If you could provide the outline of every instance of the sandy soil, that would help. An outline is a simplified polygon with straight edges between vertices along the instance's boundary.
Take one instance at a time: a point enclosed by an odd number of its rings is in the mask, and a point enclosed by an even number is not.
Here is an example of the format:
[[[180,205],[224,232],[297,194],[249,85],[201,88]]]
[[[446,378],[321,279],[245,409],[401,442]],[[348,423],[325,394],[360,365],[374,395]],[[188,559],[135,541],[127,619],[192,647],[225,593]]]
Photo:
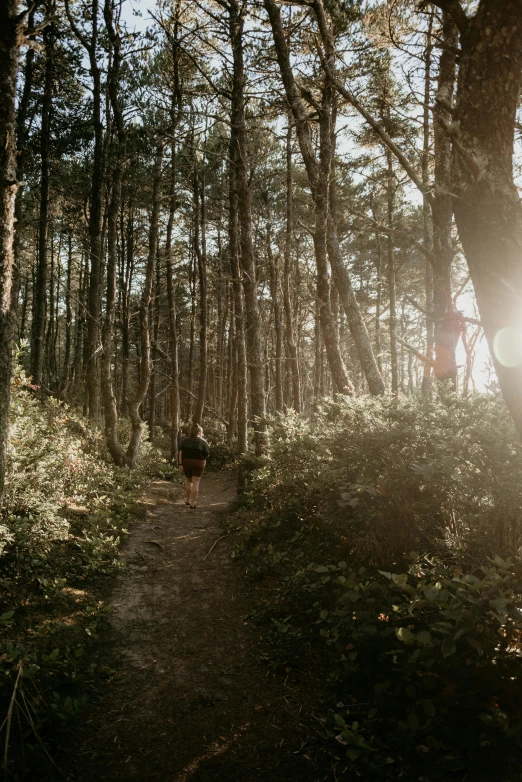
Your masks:
[[[218,520],[234,496],[233,486],[220,474],[206,474],[203,481],[197,510],[186,507],[178,486],[165,482],[154,483],[145,499],[147,514],[134,528],[122,552],[127,566],[118,578],[112,597],[113,610],[107,665],[117,670],[87,713],[77,741],[71,777],[80,782],[96,780],[145,780],[152,782],[199,782],[205,780],[288,780],[335,780],[335,771],[319,771],[309,750],[322,726],[318,721],[315,734],[305,704],[308,695],[294,682],[270,672],[260,660],[258,630],[246,618],[255,606],[255,595],[242,577],[240,567],[231,557],[234,535],[220,541],[209,555],[212,545],[224,534]]]

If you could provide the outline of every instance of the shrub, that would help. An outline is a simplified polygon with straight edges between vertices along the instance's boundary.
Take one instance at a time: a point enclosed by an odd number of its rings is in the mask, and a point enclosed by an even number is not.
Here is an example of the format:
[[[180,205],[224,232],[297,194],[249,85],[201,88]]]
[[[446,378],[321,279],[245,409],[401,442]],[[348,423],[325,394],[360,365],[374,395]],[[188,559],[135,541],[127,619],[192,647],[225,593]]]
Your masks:
[[[522,447],[501,400],[480,395],[467,400],[444,392],[436,399],[346,399],[322,402],[312,422],[296,414],[275,417],[271,424],[269,454],[251,467],[249,485],[229,523],[242,529],[234,554],[245,563],[250,578],[266,579],[257,616],[263,634],[268,662],[286,670],[308,667],[334,709],[323,707],[333,755],[342,752],[357,777],[368,779],[422,779],[429,764],[431,781],[515,779],[522,752],[522,734],[520,658],[522,654],[522,564],[515,555],[520,545],[519,511],[522,506]]]
[[[273,420],[270,435],[270,454],[263,467],[253,476],[252,489],[256,504],[289,523],[305,518],[338,525],[353,556],[382,564],[415,548],[442,550],[454,559],[472,555],[477,561],[494,552],[508,554],[520,547],[520,522],[522,502],[522,446],[501,400],[479,395],[466,399],[448,393],[433,402],[420,397],[399,400],[388,398],[359,398],[323,402],[312,423],[295,414]]]
[[[96,666],[85,652],[95,636],[104,604],[96,597],[95,578],[113,572],[119,565],[118,546],[134,513],[139,490],[147,478],[165,472],[166,465],[159,452],[149,444],[145,430],[136,470],[116,468],[109,457],[102,436],[73,410],[51,398],[39,402],[22,372],[13,380],[5,503],[0,520],[0,709],[5,716],[12,698],[15,707],[11,736],[2,735],[2,746],[9,745],[9,759],[29,774],[40,773],[47,743],[56,732],[56,725],[76,714],[83,703],[82,679]],[[120,424],[122,437],[126,436],[127,421]]]

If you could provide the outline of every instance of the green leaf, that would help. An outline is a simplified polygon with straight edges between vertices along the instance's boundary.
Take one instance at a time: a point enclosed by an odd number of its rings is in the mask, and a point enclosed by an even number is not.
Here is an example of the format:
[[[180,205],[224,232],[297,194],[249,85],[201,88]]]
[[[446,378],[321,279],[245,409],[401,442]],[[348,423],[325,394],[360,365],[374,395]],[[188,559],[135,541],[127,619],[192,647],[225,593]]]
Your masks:
[[[493,608],[500,614],[505,614],[507,606],[511,601],[509,598],[497,598],[497,599],[489,601],[489,606]]]
[[[389,572],[379,570],[378,572],[389,580],[393,579],[392,578],[392,574]]]
[[[324,609],[320,612],[320,617],[323,621],[324,620],[328,617],[328,610]]]
[[[416,641],[418,645],[425,647],[431,645],[432,641],[432,637],[430,632],[425,630],[421,630],[416,636]]]
[[[11,619],[14,614],[14,610],[11,610],[5,613],[0,616],[0,621],[6,621],[10,619]]]
[[[400,628],[396,628],[396,636],[398,640],[408,645],[413,644],[415,637],[411,631],[407,628],[403,627],[398,627]]]
[[[359,758],[362,754],[360,750],[350,749],[345,752],[349,759],[353,761]]]
[[[320,573],[327,573],[329,572],[329,568],[327,566],[321,565],[322,566],[318,566],[315,570],[315,572]]]
[[[406,574],[392,574],[391,578],[392,578],[393,583],[394,583],[398,586],[402,586],[406,584],[408,579],[408,575]]]
[[[443,640],[441,648],[443,656],[446,657],[450,656],[455,653],[456,649],[456,645],[452,639],[447,637]]]
[[[344,719],[338,714],[334,714],[334,719],[338,727],[342,728],[346,728],[346,723]]]

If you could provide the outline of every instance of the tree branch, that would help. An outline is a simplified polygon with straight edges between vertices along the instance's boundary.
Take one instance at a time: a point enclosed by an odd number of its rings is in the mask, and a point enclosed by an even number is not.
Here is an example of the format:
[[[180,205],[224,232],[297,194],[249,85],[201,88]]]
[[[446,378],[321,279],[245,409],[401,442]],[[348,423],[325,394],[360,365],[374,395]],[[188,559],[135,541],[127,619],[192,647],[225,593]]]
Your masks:
[[[389,148],[409,177],[431,206],[433,203],[433,196],[429,187],[424,184],[411,165],[404,154],[391,138],[381,125],[361,104],[352,92],[339,82],[327,61],[318,43],[317,49],[325,72],[331,83],[341,96],[359,112],[380,138],[383,143]]]
[[[461,35],[465,34],[469,26],[470,20],[461,5],[459,0],[423,0],[419,5],[419,10],[421,10],[431,3],[433,5],[448,13],[453,19],[458,28]]]

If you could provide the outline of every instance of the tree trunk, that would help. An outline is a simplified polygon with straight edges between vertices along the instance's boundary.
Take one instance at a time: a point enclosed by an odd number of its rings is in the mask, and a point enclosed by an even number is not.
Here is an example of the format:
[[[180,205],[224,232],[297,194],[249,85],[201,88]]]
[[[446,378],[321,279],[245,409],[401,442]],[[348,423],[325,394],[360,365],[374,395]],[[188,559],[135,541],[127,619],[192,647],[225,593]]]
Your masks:
[[[117,402],[113,387],[112,370],[114,331],[117,291],[117,242],[121,208],[121,194],[126,155],[126,134],[119,93],[120,70],[122,61],[121,41],[113,22],[113,12],[110,0],[105,0],[104,13],[107,31],[112,48],[107,83],[116,132],[116,147],[114,157],[115,161],[112,176],[112,189],[107,218],[107,280],[106,309],[101,336],[103,348],[101,360],[101,384],[104,414],[106,444],[116,465],[122,466],[127,463],[127,457],[123,448],[119,443]]]
[[[453,203],[456,222],[473,283],[481,317],[503,395],[519,432],[522,437],[522,350],[520,344],[522,313],[520,294],[522,290],[522,205],[513,180],[513,153],[516,116],[522,82],[522,32],[520,0],[482,0],[474,17],[468,19],[459,3],[447,6],[459,28],[461,45],[455,110],[450,131],[453,135]]]
[[[162,164],[165,142],[161,138],[157,143],[154,164],[151,218],[148,241],[148,253],[144,285],[140,301],[140,309],[139,313],[140,331],[139,382],[134,396],[128,400],[129,416],[131,420],[131,437],[126,453],[127,463],[131,468],[135,465],[138,455],[142,432],[142,420],[140,416],[139,409],[146,396],[149,384],[151,371],[151,353],[149,323],[149,309],[153,288],[155,264],[158,246],[159,224],[159,218],[161,202],[161,182]]]
[[[392,394],[397,395],[399,391],[397,342],[396,284],[396,275],[394,253],[394,202],[395,180],[393,169],[393,160],[391,152],[386,148],[385,152],[388,166],[387,187],[387,218],[388,222],[387,243],[387,272],[389,303],[389,329],[391,376],[391,388]]]
[[[272,248],[272,225],[267,221],[266,230],[267,252],[269,270],[270,286],[270,290],[272,302],[273,324],[275,335],[275,410],[282,411],[284,407],[283,396],[283,380],[282,376],[283,346],[282,321],[281,314],[279,290],[279,271],[278,264],[273,255]]]
[[[167,225],[165,255],[168,305],[169,311],[169,331],[171,375],[170,398],[169,402],[171,431],[170,436],[170,461],[177,464],[178,452],[178,435],[180,427],[180,407],[177,322],[175,294],[173,275],[172,238],[176,205],[175,174],[176,170],[175,165],[176,158],[175,151],[175,142],[171,146],[171,176],[169,206],[169,216]]]
[[[27,145],[29,129],[29,108],[31,95],[33,90],[35,49],[31,46],[26,49],[23,82],[23,88],[16,114],[17,178],[22,180],[26,166],[28,152]],[[12,293],[13,314],[16,314],[21,282],[21,246],[23,211],[23,194],[24,186],[21,182],[17,192],[15,206],[15,224],[16,228],[13,247],[14,259]],[[28,15],[27,24],[30,29],[34,26],[34,10],[31,10]],[[24,307],[28,304],[24,298]],[[19,331],[24,332],[20,327]],[[24,337],[20,334],[20,339]]]
[[[87,52],[89,58],[90,72],[93,81],[92,100],[94,135],[93,165],[91,177],[91,191],[89,215],[90,271],[89,279],[87,331],[85,348],[86,354],[86,371],[87,409],[90,420],[95,421],[98,415],[99,392],[98,359],[100,344],[100,328],[101,308],[103,207],[105,154],[102,119],[102,86],[98,47],[99,32],[98,27],[99,0],[91,0],[89,14],[92,21],[91,38],[87,39],[79,29],[70,13],[69,0],[65,0],[65,10],[74,33]]]
[[[431,208],[427,194],[430,178],[430,141],[431,137],[430,120],[431,85],[433,14],[433,10],[430,14],[426,36],[424,83],[423,136],[422,169],[422,182],[425,189],[423,197],[423,245],[426,253],[432,253],[433,247],[433,230]],[[433,296],[433,280],[432,261],[426,259],[424,263],[425,267],[425,298],[426,356],[429,360],[423,363],[422,392],[423,396],[431,399],[432,391],[432,365],[434,345]]]
[[[53,76],[53,52],[54,44],[53,25],[49,25],[44,29],[45,69],[41,119],[40,142],[41,167],[40,186],[38,257],[35,285],[33,293],[31,348],[31,368],[32,382],[36,385],[41,385],[43,378],[47,295],[48,247],[50,156],[50,146],[51,142],[50,131],[52,100]]]
[[[241,282],[241,273],[239,261],[239,244],[237,216],[238,212],[238,201],[237,180],[235,168],[235,158],[238,153],[236,141],[234,137],[234,130],[232,126],[229,153],[230,160],[229,169],[229,250],[234,303],[235,331],[237,350],[237,416],[238,448],[239,454],[248,452],[248,438],[247,369],[246,350],[244,328],[244,315],[243,296]]]
[[[18,3],[14,0],[5,0],[0,6],[0,93],[2,97],[0,104],[0,507],[4,496],[8,431],[11,370],[11,342],[12,326],[11,293],[13,258],[14,220],[14,211],[17,188],[16,176],[15,117],[16,86],[19,61],[19,50],[21,37],[20,22],[17,17]]]
[[[292,114],[288,111],[288,125],[286,143],[286,224],[284,254],[283,297],[285,320],[285,337],[288,360],[287,372],[291,378],[291,405],[296,412],[300,412],[300,382],[298,357],[295,341],[293,315],[290,294],[290,283],[292,267],[293,210],[293,194],[292,157]]]
[[[64,357],[61,378],[60,394],[62,398],[66,398],[70,382],[71,354],[72,324],[73,317],[71,301],[72,268],[73,264],[72,233],[70,227],[67,235],[68,241],[67,264],[66,279],[65,302],[65,340]]]
[[[206,251],[206,210],[204,185],[204,179],[200,184],[200,179],[196,168],[194,176],[194,246],[198,269],[199,293],[199,317],[200,321],[199,338],[199,370],[197,399],[193,417],[194,423],[201,424],[205,405],[207,377],[207,283],[206,268],[207,264]],[[200,227],[201,229],[201,244],[200,241]]]
[[[442,37],[444,44],[440,58],[434,125],[435,189],[432,207],[433,229],[433,254],[432,258],[433,280],[433,311],[435,352],[434,375],[439,380],[449,380],[456,389],[457,377],[456,348],[461,334],[460,318],[453,303],[451,284],[451,269],[454,255],[452,241],[453,206],[451,197],[452,183],[451,140],[447,131],[447,125],[451,123],[456,73],[456,51],[458,47],[458,33],[454,20],[444,12]]]
[[[244,8],[240,6],[237,0],[231,0],[228,6],[229,16],[229,30],[233,56],[233,80],[231,100],[231,120],[232,130],[231,137],[236,147],[236,153],[234,157],[238,197],[238,211],[240,258],[243,273],[242,277],[245,299],[245,330],[250,380],[251,413],[254,425],[254,442],[256,455],[260,455],[265,450],[266,442],[265,397],[263,355],[260,328],[260,321],[252,237],[252,196],[249,181],[246,120],[245,115],[245,94],[246,79],[244,70],[243,45]]]
[[[290,55],[282,24],[280,10],[275,0],[263,0],[270,19],[279,66],[288,102],[294,117],[299,145],[307,173],[310,189],[315,202],[319,198],[320,204],[316,206],[316,232],[318,225],[317,220],[318,212],[324,212],[323,216],[319,217],[319,223],[324,222],[325,246],[327,241],[328,255],[326,259],[326,279],[328,279],[328,257],[330,262],[348,322],[369,387],[372,394],[384,393],[384,386],[378,370],[368,333],[357,304],[349,276],[341,256],[335,221],[329,213],[328,201],[335,210],[335,197],[334,184],[330,190],[330,176],[331,160],[328,169],[328,178],[325,183],[322,179],[323,166],[316,158],[308,121],[307,113],[294,78],[290,62]],[[340,354],[336,356],[335,343],[331,343],[327,351],[334,362],[333,372],[345,393],[350,386],[349,382],[341,381],[340,374],[343,363]],[[330,117],[333,103],[333,95],[330,91],[330,85],[325,83],[323,89],[323,113],[328,102]],[[318,280],[324,285],[323,272],[319,268],[324,263],[321,257],[315,260],[318,265]],[[322,322],[323,337],[329,341],[331,330],[327,322]],[[327,200],[325,205],[321,202],[325,199],[317,191],[322,187],[327,187]],[[328,119],[328,132],[332,135],[333,129]],[[320,295],[321,307],[323,307],[324,291]],[[324,241],[320,238],[318,246],[321,255],[320,245]],[[314,249],[317,240],[314,236]],[[328,96],[328,101],[324,100],[324,96]],[[328,143],[331,148],[332,139]]]

